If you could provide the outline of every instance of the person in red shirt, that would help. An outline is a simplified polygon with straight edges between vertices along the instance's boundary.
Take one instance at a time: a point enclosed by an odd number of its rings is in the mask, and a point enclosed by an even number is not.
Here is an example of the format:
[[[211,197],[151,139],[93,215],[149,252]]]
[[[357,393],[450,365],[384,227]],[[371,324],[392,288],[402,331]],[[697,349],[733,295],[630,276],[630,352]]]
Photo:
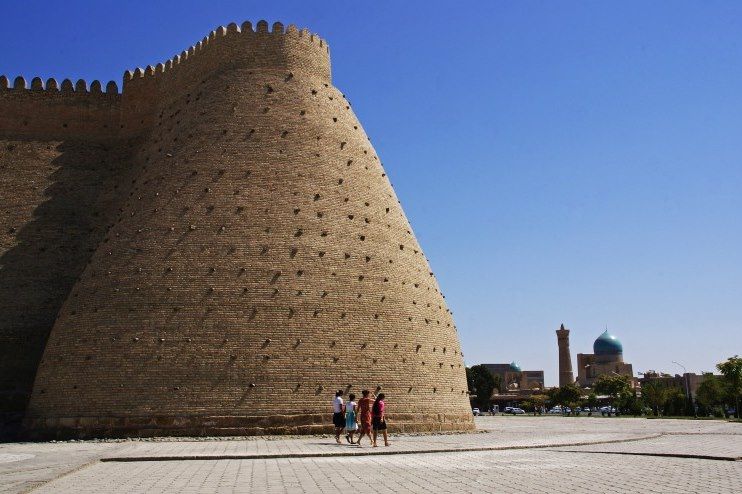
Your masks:
[[[372,407],[372,402],[369,396],[369,390],[362,390],[362,397],[358,402],[358,421],[360,432],[358,440],[356,444],[361,447],[361,440],[366,434],[373,443],[371,436],[372,415],[371,411]]]
[[[378,431],[382,432],[386,447],[390,445],[387,434],[387,427],[385,415],[385,405],[384,400],[385,396],[384,393],[380,393],[373,404],[372,411],[373,434],[372,443],[373,447],[377,447],[377,435]]]

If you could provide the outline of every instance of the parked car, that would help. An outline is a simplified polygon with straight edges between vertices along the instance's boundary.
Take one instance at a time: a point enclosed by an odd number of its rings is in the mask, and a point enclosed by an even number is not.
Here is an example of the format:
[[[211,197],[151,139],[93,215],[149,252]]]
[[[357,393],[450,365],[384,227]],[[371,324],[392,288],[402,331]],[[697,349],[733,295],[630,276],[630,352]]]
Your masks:
[[[476,416],[480,416],[481,414],[480,409],[478,408],[473,408],[472,411],[473,415]]]
[[[521,408],[520,408],[515,407],[511,408],[509,413],[516,415],[517,414],[525,414],[526,412]]]
[[[505,407],[502,413],[504,414],[511,413],[513,407]]]
[[[562,407],[558,405],[549,410],[547,413],[550,414],[569,414],[573,412],[572,408],[568,407]],[[577,413],[581,412],[580,411],[580,408],[577,407],[573,410]]]

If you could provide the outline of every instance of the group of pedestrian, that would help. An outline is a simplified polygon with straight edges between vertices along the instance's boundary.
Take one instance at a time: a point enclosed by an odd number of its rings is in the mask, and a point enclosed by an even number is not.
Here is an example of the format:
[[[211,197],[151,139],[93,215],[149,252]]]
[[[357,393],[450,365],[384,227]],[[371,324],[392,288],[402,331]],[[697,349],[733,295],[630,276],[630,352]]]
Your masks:
[[[347,431],[345,436],[347,443],[361,446],[361,441],[364,436],[368,437],[373,447],[377,447],[377,439],[378,431],[382,433],[385,445],[389,447],[384,399],[385,395],[381,393],[371,398],[369,390],[362,390],[362,397],[356,402],[355,394],[349,394],[348,401],[344,402],[342,397],[345,392],[338,390],[333,401],[333,424],[335,428],[335,439],[338,444],[342,443],[340,437],[343,431]],[[358,440],[354,441],[355,432],[359,432]]]

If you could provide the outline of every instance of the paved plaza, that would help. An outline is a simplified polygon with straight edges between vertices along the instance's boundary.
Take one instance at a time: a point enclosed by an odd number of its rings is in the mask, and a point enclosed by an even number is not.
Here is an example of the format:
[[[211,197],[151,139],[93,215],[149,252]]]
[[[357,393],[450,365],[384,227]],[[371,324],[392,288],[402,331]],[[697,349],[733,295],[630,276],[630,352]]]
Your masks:
[[[725,493],[742,491],[742,424],[719,421],[661,420],[624,418],[483,417],[477,418],[479,433],[467,434],[394,436],[390,448],[337,446],[330,437],[187,439],[98,442],[17,443],[0,445],[0,492],[182,492],[375,492],[518,492],[578,493],[583,492]]]

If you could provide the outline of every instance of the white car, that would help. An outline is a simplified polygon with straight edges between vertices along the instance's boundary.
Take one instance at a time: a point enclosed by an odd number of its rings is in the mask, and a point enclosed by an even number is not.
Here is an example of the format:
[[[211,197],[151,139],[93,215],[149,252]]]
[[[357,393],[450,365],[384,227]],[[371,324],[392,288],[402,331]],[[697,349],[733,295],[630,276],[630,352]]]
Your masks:
[[[527,413],[521,408],[517,408],[515,407],[510,409],[509,413],[514,414],[523,414]]]
[[[481,412],[479,408],[473,408],[472,411],[473,415],[476,416],[480,416],[481,414]]]

